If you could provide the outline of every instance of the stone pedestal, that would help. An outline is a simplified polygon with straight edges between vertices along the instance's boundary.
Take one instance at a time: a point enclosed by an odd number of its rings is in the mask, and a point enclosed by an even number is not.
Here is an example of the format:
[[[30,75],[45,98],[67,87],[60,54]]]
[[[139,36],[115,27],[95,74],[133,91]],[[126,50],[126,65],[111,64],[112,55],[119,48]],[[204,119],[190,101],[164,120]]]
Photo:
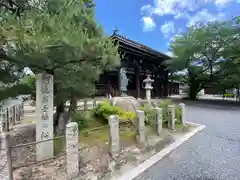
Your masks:
[[[145,121],[144,111],[138,110],[135,112],[137,113],[136,126],[136,139],[138,143],[139,144],[144,146],[145,144],[145,124],[144,119]]]
[[[3,133],[1,134],[0,135],[0,179],[3,180],[13,180],[12,162],[11,157],[11,153],[9,147],[9,136],[4,133]]]
[[[184,103],[180,103],[179,105],[181,109],[181,120],[180,121],[181,125],[185,125],[186,121],[186,107]]]
[[[36,114],[37,118],[36,127],[36,141],[38,142],[48,140],[50,141],[43,142],[36,145],[36,156],[38,161],[53,157],[53,140],[51,140],[53,137],[53,76],[43,73],[45,74],[38,74],[36,80]]]
[[[68,179],[72,179],[78,176],[79,172],[79,156],[78,149],[79,145],[78,138],[78,124],[75,122],[71,122],[66,125],[66,150],[67,156],[66,154],[67,167],[67,171]]]
[[[168,128],[173,129],[171,130],[175,130],[175,106],[173,105],[168,105]]]
[[[118,154],[120,148],[120,144],[119,129],[119,121],[118,116],[114,115],[110,115],[108,119],[109,129],[109,151],[113,158],[114,157]]]
[[[146,89],[146,99],[150,104],[151,100],[151,89]]]

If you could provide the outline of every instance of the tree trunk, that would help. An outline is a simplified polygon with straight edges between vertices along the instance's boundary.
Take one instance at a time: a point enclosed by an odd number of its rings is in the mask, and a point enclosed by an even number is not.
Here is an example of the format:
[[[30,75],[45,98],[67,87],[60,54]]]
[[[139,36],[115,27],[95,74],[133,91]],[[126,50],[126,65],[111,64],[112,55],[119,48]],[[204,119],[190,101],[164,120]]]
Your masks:
[[[202,89],[201,86],[201,82],[197,80],[194,78],[190,78],[189,85],[189,90],[188,95],[190,100],[195,100],[197,99],[197,95],[200,90]]]
[[[70,101],[69,112],[76,112],[77,106],[77,99],[74,97],[72,97]]]
[[[59,122],[59,120],[60,114],[64,112],[64,108],[65,108],[64,102],[60,102],[62,103],[57,104],[56,108],[56,112],[54,121],[54,125],[56,128]]]

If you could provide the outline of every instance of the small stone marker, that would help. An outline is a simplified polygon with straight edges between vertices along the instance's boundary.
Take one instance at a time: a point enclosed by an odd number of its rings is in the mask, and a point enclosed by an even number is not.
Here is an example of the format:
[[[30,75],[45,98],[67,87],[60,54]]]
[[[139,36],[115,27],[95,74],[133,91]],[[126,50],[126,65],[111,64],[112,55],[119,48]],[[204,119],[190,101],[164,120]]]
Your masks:
[[[24,117],[24,102],[22,100],[22,103],[20,105],[20,119],[23,119]]]
[[[136,136],[137,142],[141,145],[145,145],[145,124],[144,119],[145,121],[144,111],[138,110],[136,112],[137,116],[136,121]]]
[[[109,151],[112,156],[113,157],[114,157],[118,154],[120,147],[119,129],[119,120],[118,116],[114,115],[110,115],[108,119],[109,129]]]
[[[3,133],[4,129],[4,122],[3,113],[4,113],[2,108],[1,110],[0,108],[0,134]]]
[[[36,157],[38,161],[54,157],[53,156],[53,139],[53,127],[53,76],[50,75],[45,73],[42,73],[37,75],[36,84],[36,113],[37,117],[36,128],[36,141],[38,142],[42,141],[49,140],[49,141],[38,143],[36,146]]]
[[[181,122],[180,120],[181,125],[185,125],[186,121],[186,107],[184,103],[180,103],[179,105],[181,109],[181,114],[182,112],[181,117]]]
[[[79,173],[79,156],[78,149],[79,145],[78,138],[78,124],[75,122],[71,122],[66,125],[66,150],[67,156],[66,154],[67,167],[67,171],[68,179],[71,179],[77,177]]]
[[[97,104],[96,99],[93,99],[93,108],[96,108],[97,106]]]
[[[162,131],[162,108],[155,108],[156,116],[156,120],[155,118],[156,122],[156,133],[159,137],[160,135],[160,134]]]
[[[175,128],[175,106],[173,105],[168,105],[168,128],[172,129],[173,131]]]
[[[1,134],[0,135],[0,179],[3,180],[13,180],[12,167],[11,153],[8,147],[9,147],[9,136],[7,134],[3,133]]]
[[[84,101],[84,110],[87,110],[88,108],[88,103],[86,99]]]

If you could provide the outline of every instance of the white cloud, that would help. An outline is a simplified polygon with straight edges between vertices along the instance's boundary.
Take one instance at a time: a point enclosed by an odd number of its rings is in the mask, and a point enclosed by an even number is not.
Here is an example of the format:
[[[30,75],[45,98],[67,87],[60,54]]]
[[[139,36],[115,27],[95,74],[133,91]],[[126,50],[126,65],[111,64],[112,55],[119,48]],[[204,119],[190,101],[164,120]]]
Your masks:
[[[148,4],[141,7],[141,14],[142,14],[146,16],[151,16],[153,11],[152,7],[153,8],[150,4]]]
[[[151,31],[155,29],[156,25],[152,18],[150,17],[142,17],[143,26],[143,30],[144,32]]]
[[[216,0],[215,5],[218,6],[222,7],[227,5],[232,2],[234,1],[232,0]]]
[[[171,35],[175,32],[175,28],[174,23],[173,21],[167,21],[161,26],[161,30],[165,38],[169,37]]]
[[[183,18],[189,19],[190,17],[188,13],[186,12],[178,12],[175,16],[174,14],[174,19],[178,19]]]
[[[195,11],[201,7],[203,5],[210,4],[214,4],[218,7],[224,7],[229,4],[232,3],[239,3],[240,1],[240,0],[154,0],[154,3],[151,5],[149,4],[142,6],[141,11],[147,13],[151,16],[153,14],[161,16],[168,15],[172,15],[176,18],[174,19],[183,18],[188,18],[189,15],[188,14],[189,11]]]
[[[191,26],[196,24],[197,23],[202,22],[200,23],[204,22],[207,22],[219,20],[223,20],[225,17],[224,13],[220,13],[214,14],[209,13],[207,9],[203,9],[203,10],[197,12],[194,16],[189,19],[188,26]]]
[[[196,9],[197,8],[200,1],[198,0],[155,0],[153,5],[147,4],[149,5],[145,5],[140,9],[143,11],[147,11],[151,14],[155,14],[160,16],[167,15],[176,15],[179,13],[183,13],[184,15],[184,10],[187,9],[188,11],[192,11]]]

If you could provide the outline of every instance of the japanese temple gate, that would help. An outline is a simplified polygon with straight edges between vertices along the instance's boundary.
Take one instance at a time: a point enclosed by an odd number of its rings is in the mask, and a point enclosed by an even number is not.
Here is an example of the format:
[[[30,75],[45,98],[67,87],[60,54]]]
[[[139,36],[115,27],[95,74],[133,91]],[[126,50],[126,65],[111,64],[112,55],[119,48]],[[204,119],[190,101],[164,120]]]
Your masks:
[[[119,53],[124,55],[121,60],[121,66],[118,68],[110,72],[106,72],[101,75],[99,80],[96,85],[97,91],[96,95],[101,95],[109,93],[113,96],[120,96],[120,84],[119,86],[120,78],[120,69],[122,68],[126,69],[126,74],[128,79],[129,79],[127,87],[127,95],[136,97],[137,98],[141,97],[145,97],[145,91],[143,87],[143,81],[146,77],[147,74],[150,74],[152,79],[154,79],[152,94],[152,97],[164,97],[168,96],[168,71],[164,62],[171,57],[145,46],[134,41],[128,39],[114,32],[114,33],[111,37],[114,41],[118,42],[119,46]]]

